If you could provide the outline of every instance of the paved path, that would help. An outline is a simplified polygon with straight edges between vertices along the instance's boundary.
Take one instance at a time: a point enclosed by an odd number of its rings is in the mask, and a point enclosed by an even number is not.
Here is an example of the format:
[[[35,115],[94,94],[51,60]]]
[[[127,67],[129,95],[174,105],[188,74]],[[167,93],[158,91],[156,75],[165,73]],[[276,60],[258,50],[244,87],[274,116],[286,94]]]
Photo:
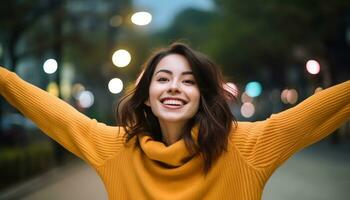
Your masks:
[[[350,144],[339,147],[333,147],[326,143],[322,143],[302,151],[291,158],[281,167],[276,171],[267,184],[264,191],[263,200],[328,200],[332,199],[339,200],[345,200],[350,199]],[[73,167],[63,168],[59,174],[64,174],[42,187],[38,190],[29,194],[24,198],[19,198],[25,200],[68,200],[72,199],[77,200],[106,200],[107,196],[105,190],[101,181],[93,169],[84,164],[79,163]]]
[[[265,187],[263,198],[263,200],[350,200],[350,144],[339,147],[333,147],[327,143],[323,143],[310,147],[295,155],[277,170],[270,179]]]
[[[65,175],[59,177],[52,183],[45,186],[39,190],[32,193],[26,196],[23,200],[107,200],[107,194],[104,188],[103,184],[101,180],[93,169],[86,164],[80,163],[75,166],[71,167],[66,167],[63,172]]]

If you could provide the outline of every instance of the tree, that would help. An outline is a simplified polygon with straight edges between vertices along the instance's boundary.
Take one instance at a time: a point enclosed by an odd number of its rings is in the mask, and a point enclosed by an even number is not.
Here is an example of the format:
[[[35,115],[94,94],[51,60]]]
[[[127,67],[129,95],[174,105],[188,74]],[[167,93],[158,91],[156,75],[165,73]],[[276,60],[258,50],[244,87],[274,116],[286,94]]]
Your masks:
[[[296,64],[303,65],[308,58],[315,58],[322,61],[323,66],[329,66],[334,82],[337,75],[336,70],[344,71],[344,65],[339,64],[339,59],[335,59],[340,50],[343,53],[349,52],[349,43],[345,43],[345,30],[349,23],[349,14],[350,2],[341,0],[331,1],[286,1],[268,0],[263,2],[256,0],[249,0],[244,2],[236,0],[216,0],[217,4],[222,14],[222,22],[218,31],[216,31],[219,39],[214,46],[213,53],[223,62],[225,66],[235,66],[247,68],[249,73],[256,71],[259,72],[263,68],[273,73],[272,76],[276,83],[285,84],[285,68],[292,64]],[[343,62],[349,62],[349,59],[343,59]],[[302,54],[295,53],[302,49]]]

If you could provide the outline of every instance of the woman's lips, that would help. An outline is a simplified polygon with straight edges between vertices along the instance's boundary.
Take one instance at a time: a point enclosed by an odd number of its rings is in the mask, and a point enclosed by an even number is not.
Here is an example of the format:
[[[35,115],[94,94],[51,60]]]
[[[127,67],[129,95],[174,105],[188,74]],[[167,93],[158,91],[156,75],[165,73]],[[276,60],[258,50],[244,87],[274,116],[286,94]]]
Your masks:
[[[168,109],[173,110],[181,109],[183,106],[184,105],[172,105],[162,104],[163,106],[164,107]]]

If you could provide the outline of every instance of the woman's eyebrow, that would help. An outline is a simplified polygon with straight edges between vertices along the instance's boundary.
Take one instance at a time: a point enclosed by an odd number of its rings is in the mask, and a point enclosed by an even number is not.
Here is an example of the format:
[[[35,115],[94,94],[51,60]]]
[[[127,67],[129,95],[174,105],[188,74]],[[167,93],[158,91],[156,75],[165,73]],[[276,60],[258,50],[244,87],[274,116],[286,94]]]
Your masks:
[[[166,74],[171,74],[173,73],[169,70],[163,69],[158,70],[155,74],[157,74],[161,72],[168,73]]]
[[[183,74],[181,75],[188,75],[186,74],[193,75],[193,72],[191,71],[186,71],[181,73]]]
[[[172,73],[173,75],[172,71],[164,69],[162,69],[158,70],[155,74],[157,74],[161,72],[163,72],[171,75]],[[188,74],[193,75],[193,72],[191,71],[187,71],[180,73],[183,75],[187,75]]]

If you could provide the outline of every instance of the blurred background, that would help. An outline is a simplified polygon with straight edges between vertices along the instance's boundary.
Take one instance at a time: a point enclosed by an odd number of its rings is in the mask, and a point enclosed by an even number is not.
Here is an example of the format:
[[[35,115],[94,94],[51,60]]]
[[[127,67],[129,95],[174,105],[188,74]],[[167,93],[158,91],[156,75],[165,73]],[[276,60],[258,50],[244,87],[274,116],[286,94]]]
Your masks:
[[[231,89],[239,101],[232,105],[232,111],[240,122],[262,120],[271,115],[294,106],[316,92],[350,78],[350,1],[342,0],[325,1],[315,0],[304,1],[250,0],[186,0],[166,1],[144,0],[4,0],[0,2],[0,64],[15,72],[25,80],[63,99],[88,116],[110,125],[116,125],[114,110],[117,103],[126,90],[134,84],[143,63],[153,51],[177,41],[181,41],[206,54],[220,65]],[[0,97],[0,199],[107,199],[102,183],[95,172],[40,132],[31,121],[25,118]],[[264,192],[264,199],[348,199],[350,184],[350,127],[348,122],[333,134],[319,143],[297,154],[272,176]]]

